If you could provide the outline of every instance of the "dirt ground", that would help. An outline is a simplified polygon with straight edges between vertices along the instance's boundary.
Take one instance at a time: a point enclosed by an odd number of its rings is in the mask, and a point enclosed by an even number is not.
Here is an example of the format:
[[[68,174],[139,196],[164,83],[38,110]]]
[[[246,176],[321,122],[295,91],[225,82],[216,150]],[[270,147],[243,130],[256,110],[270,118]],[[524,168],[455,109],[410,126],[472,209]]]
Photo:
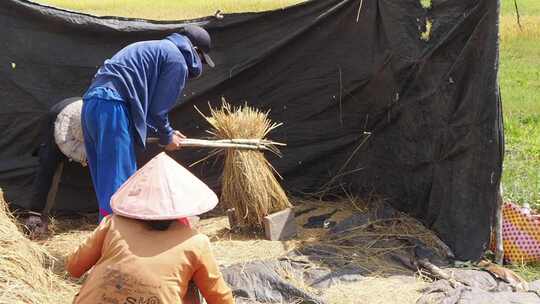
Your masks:
[[[352,207],[346,204],[340,204],[326,205],[314,203],[303,203],[295,205],[297,210],[311,210],[297,217],[298,229],[298,236],[295,240],[281,242],[265,240],[259,236],[231,233],[226,216],[217,216],[205,219],[201,219],[197,226],[199,231],[209,236],[212,242],[214,254],[220,265],[224,266],[261,259],[273,259],[284,255],[301,244],[317,242],[327,233],[327,229],[308,229],[302,227],[309,217],[324,214],[335,212],[328,220],[337,222],[358,211],[358,206]],[[323,298],[330,303],[371,303],[415,303],[420,295],[419,290],[427,284],[413,275],[409,276],[397,275],[386,275],[376,274],[356,283],[337,285],[325,291]],[[39,241],[56,259],[53,269],[56,274],[68,281],[71,290],[66,293],[74,295],[83,280],[73,281],[64,270],[63,260],[64,256],[76,248],[91,232],[96,226],[97,217],[89,216],[78,219],[69,219],[63,218],[53,219],[51,227],[53,233],[49,238]],[[67,297],[64,303],[71,303],[71,298]]]

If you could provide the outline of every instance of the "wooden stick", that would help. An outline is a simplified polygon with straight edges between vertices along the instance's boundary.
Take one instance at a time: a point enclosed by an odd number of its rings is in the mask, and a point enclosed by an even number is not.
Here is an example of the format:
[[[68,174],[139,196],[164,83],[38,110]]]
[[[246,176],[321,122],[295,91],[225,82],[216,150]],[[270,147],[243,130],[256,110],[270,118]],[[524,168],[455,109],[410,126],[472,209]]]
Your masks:
[[[502,212],[503,200],[502,196],[503,194],[502,183],[501,184],[497,196],[496,200],[495,221],[493,226],[494,230],[495,238],[495,263],[502,265],[503,263],[504,251],[502,233],[502,223],[503,225]]]
[[[359,21],[360,15],[362,8],[363,4],[363,0],[360,0],[360,2],[357,14],[356,23],[360,22]]]
[[[276,145],[284,146],[286,144],[278,143],[266,140],[250,139],[240,139],[218,140],[189,139],[183,139],[181,145],[183,147],[196,147],[219,148],[229,148],[249,150],[266,150],[275,152],[275,148],[270,147]],[[146,143],[159,143],[159,138],[148,138]]]
[[[517,0],[514,0],[515,9],[516,13],[517,23],[521,32],[522,29],[522,26],[520,20],[520,15],[517,3]]]
[[[450,247],[445,243],[437,236],[436,235],[433,239],[443,250],[447,257],[451,259],[455,259],[455,256]]]
[[[229,148],[249,150],[269,150],[267,146],[263,145],[252,145],[248,144],[230,143],[217,142],[207,141],[199,141],[183,140],[181,144],[182,147],[196,147],[219,148]]]
[[[64,165],[64,161],[61,161],[58,165],[55,171],[52,181],[51,187],[48,193],[45,206],[42,212],[42,215],[47,217],[54,206],[56,200],[56,196],[63,171]]]
[[[275,142],[263,139],[223,139],[219,140],[211,140],[211,141],[215,142],[230,143],[246,144],[255,145],[269,145],[282,146],[286,146],[286,144],[284,143]],[[205,141],[209,141],[210,140],[205,140]]]
[[[449,280],[453,279],[452,278],[448,273],[430,262],[428,259],[424,258],[422,259],[418,259],[417,261],[418,265],[427,270],[434,276],[440,279]]]

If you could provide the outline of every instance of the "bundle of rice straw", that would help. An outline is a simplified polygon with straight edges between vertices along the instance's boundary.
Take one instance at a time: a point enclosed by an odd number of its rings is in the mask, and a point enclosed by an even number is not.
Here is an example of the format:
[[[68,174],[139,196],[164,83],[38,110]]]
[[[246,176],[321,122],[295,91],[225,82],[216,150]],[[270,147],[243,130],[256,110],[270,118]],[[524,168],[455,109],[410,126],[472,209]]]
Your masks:
[[[264,217],[270,214],[287,208],[291,205],[284,191],[277,180],[276,175],[281,178],[265,157],[262,151],[255,150],[225,149],[224,171],[222,177],[221,202],[229,208],[234,208],[237,222],[240,227],[261,229]],[[264,113],[247,106],[233,108],[223,99],[222,107],[218,109],[210,108],[211,116],[205,118],[214,128],[209,132],[217,139],[233,139],[262,140],[270,150],[279,153],[275,145],[280,144],[264,139],[268,133],[281,125],[270,121],[268,117],[268,112]]]
[[[25,303],[60,303],[64,302],[70,290],[66,283],[56,276],[47,265],[51,265],[53,259],[42,247],[26,238],[17,225],[6,204],[2,198],[0,193],[0,303],[8,303],[12,304]]]

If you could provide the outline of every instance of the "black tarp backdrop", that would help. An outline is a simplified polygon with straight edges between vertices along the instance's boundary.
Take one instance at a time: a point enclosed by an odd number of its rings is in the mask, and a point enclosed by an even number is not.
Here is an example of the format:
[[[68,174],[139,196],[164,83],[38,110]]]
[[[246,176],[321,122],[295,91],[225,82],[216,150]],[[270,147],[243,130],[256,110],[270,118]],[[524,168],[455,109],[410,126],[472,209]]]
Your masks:
[[[222,20],[207,18],[189,21],[204,25],[213,35],[215,68],[187,86],[181,103],[170,115],[173,126],[191,137],[202,137],[207,126],[192,108],[207,109],[208,102],[218,106],[222,95],[235,104],[247,103],[263,110],[271,109],[271,118],[286,124],[271,135],[272,139],[288,143],[282,159],[271,157],[272,163],[283,176],[286,189],[294,194],[315,191],[332,177],[345,172],[338,181],[355,194],[379,193],[387,197],[394,206],[417,217],[439,234],[461,259],[478,258],[488,242],[502,164],[502,128],[497,78],[498,56],[498,0],[432,0],[432,8],[424,9],[417,0],[321,0],[263,13],[226,15]],[[36,164],[31,152],[38,143],[46,111],[50,106],[66,97],[82,95],[99,65],[123,46],[138,40],[159,39],[181,27],[183,22],[161,22],[119,18],[101,18],[54,9],[19,0],[2,0],[0,7],[0,184],[12,204],[24,207]],[[87,171],[72,163],[66,169],[58,196],[59,210],[79,210],[95,205]],[[191,169],[211,186],[218,187],[219,164],[210,161]],[[173,155],[181,163],[187,165],[202,157],[206,151],[184,150]],[[433,23],[428,41],[420,39],[427,20]]]

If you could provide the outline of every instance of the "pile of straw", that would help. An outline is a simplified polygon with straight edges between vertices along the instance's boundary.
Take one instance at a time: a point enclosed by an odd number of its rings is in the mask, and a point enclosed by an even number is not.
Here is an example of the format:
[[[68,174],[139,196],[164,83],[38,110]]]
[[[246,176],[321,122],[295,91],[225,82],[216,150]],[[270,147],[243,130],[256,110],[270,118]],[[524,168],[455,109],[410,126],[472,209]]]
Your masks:
[[[290,202],[275,176],[280,176],[267,160],[261,151],[253,150],[225,149],[224,169],[222,177],[221,201],[228,208],[234,208],[237,222],[240,227],[260,229],[263,223],[263,218],[269,214],[285,209],[291,206]],[[264,113],[247,106],[234,108],[224,101],[220,109],[211,109],[211,117],[204,117],[214,128],[209,132],[217,139],[233,139],[264,140],[267,134],[280,125],[269,121],[268,112]],[[272,141],[264,141],[268,145]],[[272,151],[276,151],[274,146]]]
[[[451,251],[434,233],[417,220],[404,213],[396,211],[389,217],[378,217],[379,212],[384,209],[387,204],[382,196],[372,195],[364,199],[345,193],[345,197],[335,196],[329,201],[318,198],[295,200],[295,206],[312,206],[317,207],[316,215],[336,210],[340,210],[328,220],[339,222],[354,214],[366,214],[365,222],[349,228],[345,233],[337,234],[327,233],[329,229],[308,229],[314,231],[322,231],[314,238],[307,238],[304,244],[308,248],[314,246],[326,260],[323,264],[328,263],[332,268],[336,265],[354,265],[373,275],[411,275],[416,273],[399,260],[403,258],[410,260],[414,258],[414,246],[419,243],[423,243],[427,247],[431,249],[440,257],[448,257]],[[299,215],[296,219],[301,226],[313,213]],[[305,235],[305,229],[300,229],[299,235]]]
[[[51,271],[53,259],[42,247],[26,238],[17,225],[5,202],[0,196],[0,303],[8,303],[12,304],[25,303],[60,303],[65,302],[65,298],[70,291],[66,282],[61,280]]]
[[[349,263],[359,267],[370,273],[381,274],[410,274],[410,270],[394,260],[392,256],[400,256],[413,258],[414,254],[412,250],[414,246],[405,242],[391,242],[394,240],[401,240],[405,239],[418,240],[430,248],[441,257],[446,256],[447,248],[444,244],[432,231],[428,229],[417,220],[403,213],[398,213],[395,218],[380,219],[372,221],[364,225],[360,225],[350,230],[343,235],[336,237],[329,237],[324,239],[319,242],[333,251],[336,255],[336,259],[345,263]]]

